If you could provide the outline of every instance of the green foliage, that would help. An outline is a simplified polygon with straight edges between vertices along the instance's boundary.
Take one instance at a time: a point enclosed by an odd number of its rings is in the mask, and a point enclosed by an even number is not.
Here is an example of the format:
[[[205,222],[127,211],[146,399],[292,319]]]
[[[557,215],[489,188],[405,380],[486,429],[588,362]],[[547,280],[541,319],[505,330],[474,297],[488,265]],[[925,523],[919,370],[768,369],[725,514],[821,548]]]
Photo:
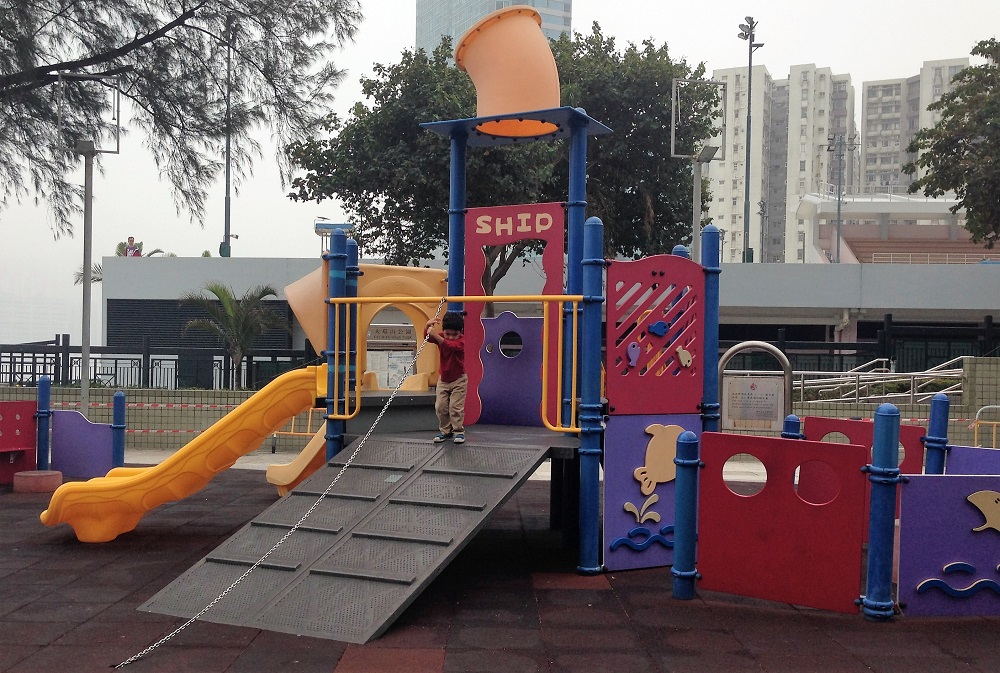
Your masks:
[[[432,53],[404,51],[398,64],[377,66],[374,77],[361,80],[366,101],[355,106],[348,120],[328,117],[325,136],[290,145],[289,157],[306,174],[292,181],[291,199],[305,201],[339,197],[351,217],[359,243],[367,255],[384,257],[391,264],[413,264],[447,244],[449,189],[449,141],[418,127],[420,122],[474,117],[476,102],[472,81],[449,62],[451,47],[447,39]],[[703,65],[692,70],[684,61],[671,61],[666,46],[630,45],[621,53],[596,23],[590,36],[563,37],[552,44],[562,84],[562,104],[585,108],[589,115],[613,128],[615,133],[588,141],[588,214],[603,218],[606,228],[606,253],[634,256],[669,251],[689,233],[692,185],[690,160],[670,160],[671,85],[674,78],[702,78]],[[468,207],[566,200],[568,188],[568,143],[532,142],[493,148],[467,148],[467,203]],[[489,251],[494,273],[483,284],[490,289],[528,246],[503,246]],[[686,131],[700,137],[711,136],[710,99]]]
[[[985,248],[992,248],[1000,238],[1000,123],[1000,42],[992,38],[980,42],[972,49],[972,55],[986,58],[985,64],[965,68],[954,77],[954,88],[928,107],[929,111],[941,113],[941,120],[933,127],[920,130],[906,149],[911,154],[920,153],[916,159],[903,167],[904,173],[922,175],[908,188],[911,193],[921,191],[928,197],[938,197],[953,190],[960,201],[951,211],[966,210],[966,228],[971,232],[973,241],[985,243]]]
[[[91,278],[91,284],[100,283],[103,281],[103,269],[101,263],[95,263],[92,265]],[[124,257],[127,244],[124,240],[116,244],[115,256]],[[74,285],[81,285],[83,282],[83,265],[79,269],[74,272]],[[170,257],[176,257],[175,253],[166,253],[161,249],[157,248],[143,256],[153,256],[161,254]],[[143,242],[134,242],[142,257]]]
[[[131,128],[140,130],[161,174],[171,182],[176,205],[189,209],[192,219],[203,221],[207,189],[220,171],[227,126],[226,93],[231,92],[232,165],[238,183],[262,151],[249,135],[255,127],[266,126],[280,146],[313,132],[332,98],[332,89],[343,77],[330,56],[353,36],[361,17],[358,0],[300,0],[293,3],[250,0],[164,0],[153,3],[137,0],[74,1],[37,0],[6,3],[0,14],[0,184],[0,207],[32,197],[49,205],[55,234],[72,233],[70,217],[80,209],[81,188],[72,177],[81,159],[73,150],[78,140],[93,139],[99,148],[114,143],[114,82],[93,77],[117,76],[126,106],[131,103]],[[283,176],[289,180],[291,168],[282,152],[278,158]],[[227,52],[232,56],[231,86],[227,86]]]
[[[268,285],[255,286],[247,290],[243,297],[238,299],[231,287],[219,283],[207,283],[204,290],[215,297],[206,297],[200,293],[189,293],[180,298],[181,303],[200,307],[208,314],[209,318],[190,320],[184,330],[195,329],[209,332],[219,338],[232,359],[234,375],[233,380],[234,388],[239,386],[243,360],[250,351],[257,337],[269,329],[289,329],[280,313],[269,307],[264,300],[268,297],[277,295],[276,289]]]

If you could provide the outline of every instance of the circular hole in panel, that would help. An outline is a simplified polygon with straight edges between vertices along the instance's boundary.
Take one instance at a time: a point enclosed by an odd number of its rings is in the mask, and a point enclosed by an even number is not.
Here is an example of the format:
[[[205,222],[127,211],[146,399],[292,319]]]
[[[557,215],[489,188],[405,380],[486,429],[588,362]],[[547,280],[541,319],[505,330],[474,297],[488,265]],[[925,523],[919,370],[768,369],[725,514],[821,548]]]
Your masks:
[[[734,495],[745,496],[752,496],[757,494],[765,487],[767,480],[766,466],[756,457],[746,453],[739,453],[730,457],[723,466],[723,479],[726,486]]]
[[[513,358],[520,354],[522,347],[522,341],[521,336],[517,333],[512,331],[508,331],[499,339],[499,347],[501,354],[508,358]]]
[[[833,501],[839,495],[841,488],[840,479],[832,467],[826,462],[815,460],[808,460],[796,467],[794,475],[794,489],[799,498],[807,503],[815,505],[823,505]]]
[[[492,343],[488,343],[485,345],[485,349],[487,353],[493,353],[494,347]]]
[[[850,444],[851,442],[847,435],[839,432],[830,432],[822,437],[819,441],[830,443]]]

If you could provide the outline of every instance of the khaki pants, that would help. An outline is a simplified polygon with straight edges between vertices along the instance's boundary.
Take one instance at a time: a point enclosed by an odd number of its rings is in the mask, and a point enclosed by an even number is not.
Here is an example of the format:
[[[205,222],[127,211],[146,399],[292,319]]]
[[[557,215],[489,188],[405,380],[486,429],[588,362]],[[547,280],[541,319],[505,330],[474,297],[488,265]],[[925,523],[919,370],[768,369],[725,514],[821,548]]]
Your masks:
[[[464,410],[468,384],[468,376],[464,374],[454,381],[447,383],[438,381],[436,388],[435,411],[439,421],[439,430],[442,434],[457,433],[464,433]]]

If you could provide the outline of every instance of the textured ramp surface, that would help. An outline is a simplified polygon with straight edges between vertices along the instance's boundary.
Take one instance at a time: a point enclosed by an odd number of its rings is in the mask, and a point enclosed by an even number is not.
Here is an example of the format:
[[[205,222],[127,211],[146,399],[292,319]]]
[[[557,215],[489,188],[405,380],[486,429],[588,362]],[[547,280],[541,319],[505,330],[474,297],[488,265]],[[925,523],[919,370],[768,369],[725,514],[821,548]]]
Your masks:
[[[253,572],[203,616],[203,620],[364,644],[384,632],[480,528],[489,514],[506,501],[548,455],[551,447],[575,446],[576,440],[535,428],[494,428],[472,429],[465,445],[433,444],[425,437],[373,436],[302,525],[275,550]],[[201,611],[264,555],[314,505],[354,451],[353,445],[147,602],[139,609],[188,618]]]

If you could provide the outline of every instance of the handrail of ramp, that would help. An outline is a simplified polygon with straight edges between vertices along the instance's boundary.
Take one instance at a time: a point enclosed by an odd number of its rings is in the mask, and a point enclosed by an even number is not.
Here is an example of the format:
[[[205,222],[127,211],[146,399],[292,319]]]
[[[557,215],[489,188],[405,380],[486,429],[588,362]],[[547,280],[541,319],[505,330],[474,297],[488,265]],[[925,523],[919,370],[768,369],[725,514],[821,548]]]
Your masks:
[[[541,302],[543,310],[543,344],[548,344],[551,333],[550,323],[556,322],[557,349],[556,380],[555,387],[556,399],[562,400],[563,394],[563,354],[565,349],[566,329],[564,322],[551,314],[551,304],[565,305],[564,311],[571,315],[571,335],[579,335],[579,305],[584,299],[583,295],[544,295],[505,295],[493,296],[471,295],[447,296],[425,296],[332,297],[327,299],[330,304],[347,306],[374,303],[390,304],[401,303],[434,303],[445,301],[452,303],[512,303]],[[549,349],[543,347],[542,372],[542,423],[551,431],[573,433],[580,432],[578,420],[578,400],[576,394],[569,395],[570,409],[570,420],[566,423],[548,418],[548,406],[545,401],[552,386],[549,377],[550,364]],[[345,403],[345,413],[327,416],[333,420],[349,420],[359,413],[361,402],[361,390],[360,379],[356,377],[352,398]],[[334,366],[339,373],[344,366],[342,360],[349,351],[340,342],[339,315],[342,311],[333,311],[336,322],[334,332]],[[344,338],[350,341],[352,330],[355,340],[361,339],[360,324],[350,324],[350,311],[343,311],[347,316],[345,323]],[[578,382],[578,358],[574,357],[570,365],[570,385],[575,392]],[[337,376],[331,398],[338,399],[342,377]]]

